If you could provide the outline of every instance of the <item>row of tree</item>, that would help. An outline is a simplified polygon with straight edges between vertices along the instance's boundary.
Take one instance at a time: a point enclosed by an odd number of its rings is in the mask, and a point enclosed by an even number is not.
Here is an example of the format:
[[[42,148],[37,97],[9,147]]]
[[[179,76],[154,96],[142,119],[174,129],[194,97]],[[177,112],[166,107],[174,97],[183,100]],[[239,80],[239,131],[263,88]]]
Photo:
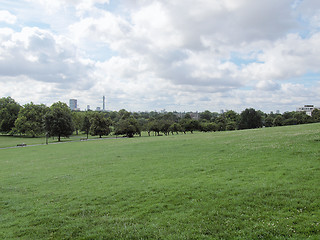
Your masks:
[[[59,141],[61,137],[67,137],[76,132],[82,131],[88,135],[98,136],[100,137],[111,134],[132,137],[135,135],[141,135],[141,131],[146,131],[149,135],[174,134],[198,131],[206,132],[257,128],[301,124],[307,123],[320,122],[320,112],[317,108],[312,112],[312,116],[308,116],[305,112],[287,112],[283,114],[267,114],[252,108],[246,109],[239,114],[231,110],[221,114],[209,111],[205,111],[199,114],[199,119],[192,119],[191,115],[187,113],[182,116],[176,112],[161,113],[153,112],[131,113],[123,109],[119,111],[105,112],[95,112],[91,111],[81,112],[72,112],[66,104],[61,102],[54,103],[51,107],[29,103],[21,106],[10,97],[0,99],[0,132],[4,133],[26,135],[35,137],[43,135],[52,136],[57,136]]]

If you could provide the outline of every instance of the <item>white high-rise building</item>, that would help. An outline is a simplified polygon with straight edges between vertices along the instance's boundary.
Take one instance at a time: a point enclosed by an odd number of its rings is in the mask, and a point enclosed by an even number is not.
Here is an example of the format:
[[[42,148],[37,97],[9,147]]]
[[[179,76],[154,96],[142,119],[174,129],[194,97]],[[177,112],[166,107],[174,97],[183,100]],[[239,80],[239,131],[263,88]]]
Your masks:
[[[71,110],[77,110],[78,109],[77,106],[77,99],[70,99],[69,102],[69,106]]]

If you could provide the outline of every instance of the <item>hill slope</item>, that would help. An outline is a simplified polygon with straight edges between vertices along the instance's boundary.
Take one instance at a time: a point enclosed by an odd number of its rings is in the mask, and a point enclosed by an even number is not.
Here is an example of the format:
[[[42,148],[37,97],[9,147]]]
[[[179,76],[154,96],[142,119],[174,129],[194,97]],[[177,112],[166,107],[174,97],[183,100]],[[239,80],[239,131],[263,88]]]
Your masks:
[[[320,124],[305,125],[230,132],[188,134],[165,137],[146,137],[130,139],[114,139],[12,149],[0,149],[0,239],[6,239],[163,239],[207,239],[232,238],[255,239],[259,238],[298,239],[310,237],[315,239],[320,236]]]

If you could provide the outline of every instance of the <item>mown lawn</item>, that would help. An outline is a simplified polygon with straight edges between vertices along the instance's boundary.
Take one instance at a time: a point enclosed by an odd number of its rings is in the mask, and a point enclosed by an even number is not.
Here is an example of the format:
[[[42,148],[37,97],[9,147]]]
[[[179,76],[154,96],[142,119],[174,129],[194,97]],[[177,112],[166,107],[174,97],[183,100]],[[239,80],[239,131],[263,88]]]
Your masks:
[[[0,239],[309,239],[320,239],[320,124],[306,125],[228,132],[194,134],[126,139],[108,139],[100,141],[75,142],[63,144],[0,150]]]
[[[46,144],[46,138],[43,136],[36,137],[22,136],[18,136],[0,135],[0,149],[2,148],[15,147],[19,144],[25,143],[27,146],[31,145],[35,145]],[[75,134],[67,138],[65,137],[61,137],[61,141],[62,143],[66,142],[77,141],[81,141],[81,139],[87,138],[86,134],[79,134],[77,135]],[[52,137],[48,138],[48,143],[58,143],[58,138],[56,137]],[[89,134],[88,138],[89,140],[94,139],[99,139],[99,136],[90,136]],[[112,138],[117,136],[108,135],[110,136],[102,136],[103,140],[105,138]]]

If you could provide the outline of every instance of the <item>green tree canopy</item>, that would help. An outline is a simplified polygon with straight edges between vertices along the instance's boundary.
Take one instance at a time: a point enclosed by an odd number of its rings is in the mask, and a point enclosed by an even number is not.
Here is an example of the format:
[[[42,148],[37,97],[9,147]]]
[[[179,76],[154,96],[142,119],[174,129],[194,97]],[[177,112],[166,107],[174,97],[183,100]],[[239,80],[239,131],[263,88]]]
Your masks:
[[[79,112],[73,111],[72,114],[72,119],[75,130],[77,135],[78,135],[78,131],[81,129],[84,116],[85,115],[81,112]]]
[[[83,119],[82,124],[81,130],[85,132],[87,136],[87,140],[88,138],[88,137],[90,130],[91,126],[90,117],[88,113],[86,113]]]
[[[15,100],[10,97],[4,97],[0,99],[0,132],[8,133],[14,128],[15,122],[18,117],[18,114],[20,110],[20,106]]]
[[[111,131],[110,127],[112,124],[112,122],[110,118],[106,119],[102,113],[94,113],[93,115],[92,113],[90,124],[91,122],[90,133],[90,134],[94,136],[99,135],[100,139],[103,135],[109,135]]]
[[[49,135],[50,136],[57,136],[59,141],[61,140],[61,136],[68,137],[73,133],[74,129],[71,112],[70,108],[66,104],[59,101],[53,104],[52,105],[49,109],[49,110],[45,116],[45,129]]]
[[[239,122],[239,118],[240,118],[239,114],[232,110],[227,111],[225,114],[224,114],[227,121],[228,122],[237,123]]]
[[[310,116],[305,113],[307,112],[295,112],[294,114],[294,118],[297,119],[297,124],[304,124],[309,123],[311,122],[311,118]]]
[[[148,133],[150,137],[150,133],[152,130],[155,134],[159,135],[160,133],[161,128],[161,124],[160,121],[152,118],[148,121],[146,128],[148,132]]]
[[[38,105],[32,103],[32,102],[27,104],[26,104],[21,108],[16,121],[15,122],[15,128],[18,133],[29,135],[33,137],[46,133],[45,132],[44,117],[48,110],[48,109],[44,104]]]
[[[314,122],[320,122],[320,110],[318,109],[314,109],[312,112],[312,118]]]
[[[186,131],[191,131],[189,132],[193,133],[193,131],[198,130],[200,128],[199,123],[199,121],[187,118],[183,118],[185,119],[181,119],[179,123],[180,123],[182,130],[185,134]]]
[[[245,109],[245,110],[241,112],[240,116],[239,129],[250,129],[262,127],[262,119],[260,114],[259,113],[259,112],[252,108],[248,108],[250,109]]]
[[[182,130],[181,125],[178,123],[174,123],[170,126],[169,130],[173,135],[174,132],[178,134],[178,132],[181,132]]]
[[[130,117],[131,113],[125,110],[126,109],[121,109],[118,114],[119,114],[119,119],[121,120],[122,119],[126,119]]]
[[[273,114],[269,114],[265,119],[265,127],[272,127],[273,126],[273,122],[275,118],[275,115]]]
[[[285,118],[282,116],[281,115],[277,115],[274,119],[273,122],[273,126],[283,126],[284,124]]]
[[[201,120],[205,120],[210,121],[211,120],[213,115],[212,114],[209,110],[207,110],[205,111],[200,113],[200,118]]]
[[[116,124],[115,129],[115,134],[118,135],[124,135],[128,137],[132,137],[136,134],[141,134],[140,126],[139,126],[138,122],[135,118],[131,116],[131,117],[124,119],[122,119]]]
[[[166,119],[162,119],[164,120],[160,120],[160,131],[166,135],[169,135],[170,131],[170,127],[173,123],[174,122]]]

